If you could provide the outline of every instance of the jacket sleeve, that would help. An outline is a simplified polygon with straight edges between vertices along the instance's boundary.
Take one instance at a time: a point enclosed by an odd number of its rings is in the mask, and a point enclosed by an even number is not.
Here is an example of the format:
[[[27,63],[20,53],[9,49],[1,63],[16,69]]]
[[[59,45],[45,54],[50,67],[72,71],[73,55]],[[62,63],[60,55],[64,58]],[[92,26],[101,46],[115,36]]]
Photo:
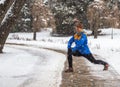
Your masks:
[[[79,47],[83,45],[83,43],[84,45],[86,40],[87,42],[87,36],[84,34],[83,34],[80,40],[75,40],[76,46],[77,47]]]
[[[71,46],[74,41],[74,36],[72,36],[68,42],[68,48],[71,48]]]

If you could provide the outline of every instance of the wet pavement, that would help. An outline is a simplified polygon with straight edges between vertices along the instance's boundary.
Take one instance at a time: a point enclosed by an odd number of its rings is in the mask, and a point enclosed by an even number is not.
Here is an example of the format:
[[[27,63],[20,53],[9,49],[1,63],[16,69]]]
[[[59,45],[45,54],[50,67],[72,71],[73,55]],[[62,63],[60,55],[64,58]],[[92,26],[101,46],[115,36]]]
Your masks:
[[[113,66],[110,66],[108,71],[103,71],[103,67],[102,65],[98,65],[90,63],[90,62],[83,57],[75,57],[73,58],[73,62],[74,72],[72,73],[65,73],[63,70],[62,77],[62,85],[61,83],[60,87],[120,87],[120,75],[111,67]],[[65,64],[65,68],[63,69],[67,69],[68,65],[66,60]]]

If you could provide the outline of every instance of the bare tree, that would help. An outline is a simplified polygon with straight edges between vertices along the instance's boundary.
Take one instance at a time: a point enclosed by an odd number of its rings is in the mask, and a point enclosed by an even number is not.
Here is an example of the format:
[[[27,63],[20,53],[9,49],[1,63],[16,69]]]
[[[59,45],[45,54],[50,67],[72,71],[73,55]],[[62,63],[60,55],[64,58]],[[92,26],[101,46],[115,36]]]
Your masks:
[[[39,22],[40,24],[39,19],[40,9],[42,2],[41,0],[39,1],[37,0],[33,2],[31,10],[32,14],[33,22],[32,26],[33,28],[33,40],[36,40],[36,32],[39,30],[40,26]]]
[[[8,36],[10,31],[15,23],[17,18],[18,18],[20,12],[22,7],[23,7],[24,4],[26,0],[14,0],[14,3],[13,0],[5,0],[9,2],[6,2],[6,4],[10,4],[9,6],[10,7],[6,7],[7,5],[4,6],[5,9],[3,13],[2,14],[1,13],[2,17],[5,17],[1,19],[2,21],[0,25],[0,53],[4,52],[2,51],[6,40]],[[3,11],[1,8],[3,6],[0,5],[0,11]],[[12,3],[11,5],[10,3]]]
[[[40,31],[42,29],[40,28],[52,27],[54,30],[55,26],[54,27],[55,23],[53,15],[50,9],[46,6],[45,5],[43,2],[43,0],[35,0],[33,3],[31,10],[32,14],[33,22],[32,27],[33,25],[33,33],[34,31],[33,36],[33,40],[36,40],[36,32]]]
[[[99,31],[96,31],[100,28],[111,28],[109,27],[115,28],[119,28],[120,26],[120,12],[118,3],[115,1],[115,4],[111,4],[111,6],[109,2],[110,1],[112,0],[105,1],[103,0],[104,1],[101,0],[99,3],[99,1],[91,3],[88,7],[87,12],[87,16],[90,26],[90,30],[92,30],[92,35],[94,35],[94,38],[97,38],[97,33],[98,35]],[[109,4],[110,6],[109,8]]]
[[[88,18],[88,21],[90,25],[90,30],[92,30],[92,35],[94,35],[94,38],[97,38],[98,34],[101,32],[98,30],[101,27],[101,19],[102,17],[106,17],[106,14],[108,13],[108,10],[107,11],[104,2],[94,2],[92,3],[88,6],[88,9],[87,9],[87,18]],[[106,10],[106,11],[105,10]],[[105,12],[104,12],[105,11]]]

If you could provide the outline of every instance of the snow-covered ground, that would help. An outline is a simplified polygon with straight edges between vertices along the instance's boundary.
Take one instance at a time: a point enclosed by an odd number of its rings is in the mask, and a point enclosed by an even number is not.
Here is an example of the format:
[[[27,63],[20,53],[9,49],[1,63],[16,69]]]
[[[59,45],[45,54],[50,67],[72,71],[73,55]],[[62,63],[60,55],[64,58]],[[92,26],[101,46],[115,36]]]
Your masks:
[[[88,39],[88,44],[92,53],[95,54],[96,54],[105,59],[108,63],[114,67],[116,71],[120,74],[120,67],[119,69],[120,65],[120,29],[114,29],[113,32],[113,39],[111,39],[112,28],[108,29],[102,29],[102,34],[103,34],[102,36],[98,36],[98,39],[94,39],[93,36],[89,36]],[[7,43],[11,43],[24,44],[37,47],[46,48],[50,48],[60,50],[66,51],[67,49],[67,43],[70,37],[53,37],[48,34],[51,32],[47,31],[42,31],[44,32],[39,32],[37,35],[37,41],[33,41],[32,39],[33,35],[32,33],[11,33],[8,38]],[[89,33],[91,32],[89,31],[85,31]]]
[[[61,81],[62,75],[61,77],[63,69],[65,60],[65,55],[56,52],[43,49],[35,48],[35,47],[17,46],[12,46],[7,45],[4,49],[4,54],[0,54],[0,87],[59,87]]]

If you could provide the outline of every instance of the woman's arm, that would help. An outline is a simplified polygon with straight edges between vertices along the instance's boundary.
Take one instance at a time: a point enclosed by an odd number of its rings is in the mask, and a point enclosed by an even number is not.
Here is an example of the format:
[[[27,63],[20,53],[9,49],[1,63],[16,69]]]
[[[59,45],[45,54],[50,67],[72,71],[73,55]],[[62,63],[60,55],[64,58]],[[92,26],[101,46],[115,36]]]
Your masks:
[[[68,49],[71,49],[71,46],[74,41],[74,37],[72,36],[68,42]]]

